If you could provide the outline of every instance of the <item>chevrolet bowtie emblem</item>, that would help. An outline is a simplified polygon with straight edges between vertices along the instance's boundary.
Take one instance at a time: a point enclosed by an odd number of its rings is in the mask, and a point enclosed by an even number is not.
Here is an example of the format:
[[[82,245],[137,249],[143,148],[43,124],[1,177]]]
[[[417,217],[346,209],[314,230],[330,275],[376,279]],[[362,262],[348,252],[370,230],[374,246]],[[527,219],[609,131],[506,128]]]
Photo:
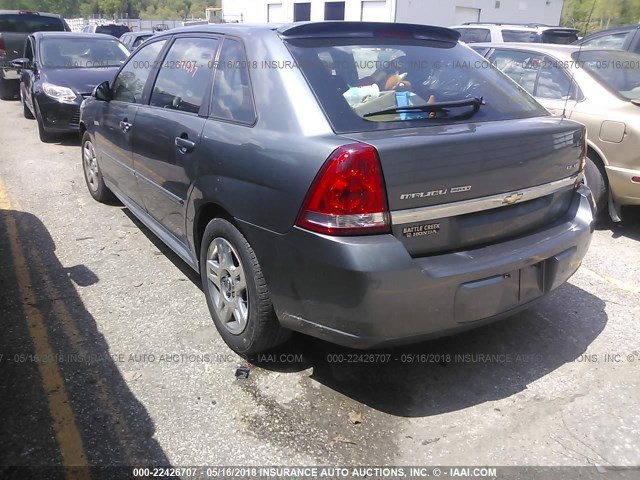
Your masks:
[[[524,194],[525,193],[519,192],[515,193],[513,193],[503,199],[503,203],[506,204],[514,204],[523,198]]]

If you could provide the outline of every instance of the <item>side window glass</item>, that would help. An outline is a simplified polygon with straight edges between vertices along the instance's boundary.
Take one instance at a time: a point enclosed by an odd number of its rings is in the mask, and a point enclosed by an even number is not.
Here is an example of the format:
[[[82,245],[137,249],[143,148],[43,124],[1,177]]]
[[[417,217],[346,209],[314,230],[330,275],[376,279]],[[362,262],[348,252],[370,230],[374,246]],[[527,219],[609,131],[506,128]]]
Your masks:
[[[256,116],[249,79],[249,70],[243,46],[239,41],[231,39],[225,39],[221,51],[216,70],[213,90],[211,114],[214,117],[245,123],[254,123]]]
[[[219,40],[211,38],[179,38],[174,42],[164,60],[152,91],[150,102],[150,106],[172,109],[192,113],[198,113],[207,89]]]
[[[604,35],[584,42],[582,46],[596,47],[612,49],[622,49],[627,36],[630,32],[624,32],[608,35]]]
[[[541,66],[543,57],[540,55],[525,51],[515,51],[497,50],[491,55],[490,60],[494,65],[497,68],[507,75],[533,96],[535,90],[536,80],[540,66]]]
[[[140,103],[145,84],[152,70],[155,66],[159,54],[167,40],[162,40],[148,45],[132,56],[113,82],[112,89],[112,96],[113,100],[129,103]]]
[[[570,99],[575,100],[575,90],[572,85],[570,77],[558,64],[553,58],[545,57],[537,82],[534,96],[543,99],[554,99],[561,100]]]

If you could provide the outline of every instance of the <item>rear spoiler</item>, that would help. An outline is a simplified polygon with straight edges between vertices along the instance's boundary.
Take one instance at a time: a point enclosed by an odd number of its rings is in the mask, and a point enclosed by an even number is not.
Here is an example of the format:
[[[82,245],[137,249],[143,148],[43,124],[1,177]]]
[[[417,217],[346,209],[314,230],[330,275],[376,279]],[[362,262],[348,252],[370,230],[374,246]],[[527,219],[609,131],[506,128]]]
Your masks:
[[[567,34],[571,33],[572,34],[576,34],[580,31],[578,29],[566,28],[562,28],[552,27],[550,28],[543,28],[541,29],[543,33],[559,34],[563,34],[563,33]]]
[[[278,28],[277,32],[283,37],[288,39],[301,38],[371,38],[375,37],[400,38],[405,37],[417,39],[435,40],[451,42],[457,42],[460,37],[460,33],[454,30],[442,27],[423,25],[396,23],[327,21],[322,22],[302,22],[284,25]]]

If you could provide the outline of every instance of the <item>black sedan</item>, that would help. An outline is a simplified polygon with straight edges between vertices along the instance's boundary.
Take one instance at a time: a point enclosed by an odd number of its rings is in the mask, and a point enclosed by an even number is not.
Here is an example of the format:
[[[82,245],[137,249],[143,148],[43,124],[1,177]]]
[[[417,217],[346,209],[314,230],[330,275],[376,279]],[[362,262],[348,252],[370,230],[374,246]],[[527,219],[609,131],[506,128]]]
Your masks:
[[[60,32],[38,32],[29,36],[26,43],[24,57],[14,61],[13,65],[21,69],[20,93],[25,118],[37,119],[40,138],[43,142],[50,141],[55,134],[79,131],[79,108],[84,98],[90,95],[95,86],[106,80],[110,80],[130,54],[121,42],[109,35]]]

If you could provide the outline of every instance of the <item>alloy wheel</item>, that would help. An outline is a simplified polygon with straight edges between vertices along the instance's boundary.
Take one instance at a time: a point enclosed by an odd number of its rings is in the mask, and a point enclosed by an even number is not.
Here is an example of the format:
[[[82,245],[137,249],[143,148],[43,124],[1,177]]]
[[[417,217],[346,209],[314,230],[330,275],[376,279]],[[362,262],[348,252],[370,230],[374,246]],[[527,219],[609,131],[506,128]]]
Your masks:
[[[246,281],[245,271],[237,251],[225,238],[217,237],[212,240],[207,251],[206,271],[209,289],[215,310],[220,321],[231,334],[238,335],[244,331],[247,325],[249,314],[249,300]]]
[[[90,141],[86,141],[83,146],[83,158],[85,175],[90,189],[94,192],[99,188],[98,167],[94,147]]]

